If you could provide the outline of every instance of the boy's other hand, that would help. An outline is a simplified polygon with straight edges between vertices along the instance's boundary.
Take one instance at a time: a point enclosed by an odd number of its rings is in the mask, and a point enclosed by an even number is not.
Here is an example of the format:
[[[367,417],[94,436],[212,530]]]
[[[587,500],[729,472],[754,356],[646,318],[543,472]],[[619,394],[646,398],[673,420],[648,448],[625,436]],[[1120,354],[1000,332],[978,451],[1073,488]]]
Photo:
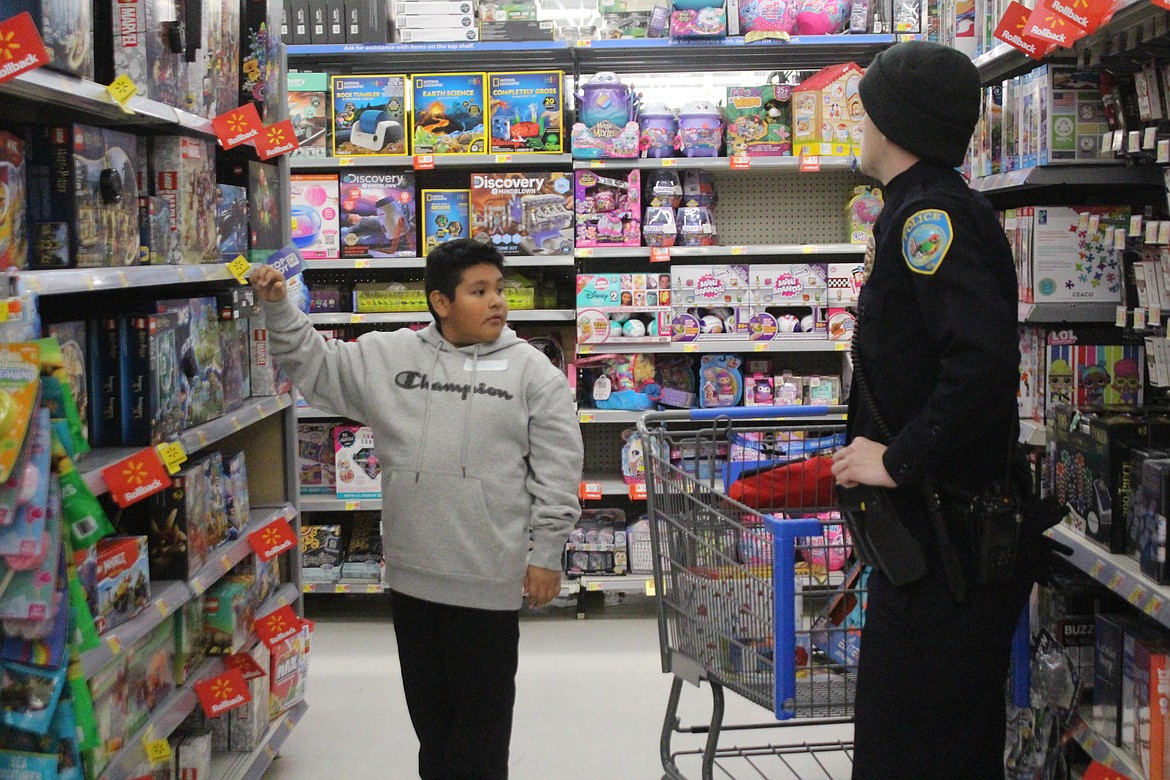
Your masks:
[[[552,570],[529,565],[527,569],[524,584],[524,591],[528,598],[529,607],[536,608],[547,604],[561,592],[561,572],[557,570]]]
[[[255,287],[260,298],[265,301],[275,303],[283,300],[286,296],[286,289],[285,278],[281,272],[268,265],[260,265],[251,272],[249,279],[250,283]]]

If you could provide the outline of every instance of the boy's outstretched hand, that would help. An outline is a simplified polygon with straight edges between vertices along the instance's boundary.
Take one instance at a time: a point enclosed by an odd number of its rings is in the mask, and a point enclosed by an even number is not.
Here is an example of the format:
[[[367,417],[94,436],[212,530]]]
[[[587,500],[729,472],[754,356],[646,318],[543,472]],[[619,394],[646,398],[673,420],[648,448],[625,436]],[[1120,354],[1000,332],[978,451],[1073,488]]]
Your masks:
[[[259,265],[249,275],[249,282],[255,287],[260,298],[265,301],[275,303],[283,300],[287,295],[284,275],[270,265]]]
[[[529,606],[533,608],[544,606],[559,594],[561,590],[561,572],[557,570],[551,570],[528,565],[524,583],[524,591],[528,598]]]

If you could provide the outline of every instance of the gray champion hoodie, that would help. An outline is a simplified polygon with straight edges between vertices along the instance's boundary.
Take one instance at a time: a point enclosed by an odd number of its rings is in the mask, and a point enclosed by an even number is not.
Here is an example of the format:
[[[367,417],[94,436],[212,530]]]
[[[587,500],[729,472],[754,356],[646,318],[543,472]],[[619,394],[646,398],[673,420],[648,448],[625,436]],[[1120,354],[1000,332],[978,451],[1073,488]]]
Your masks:
[[[429,601],[481,609],[514,610],[522,606],[522,587],[527,564],[558,571],[566,538],[580,514],[577,492],[583,463],[582,438],[567,380],[543,354],[506,328],[495,342],[457,348],[445,339],[434,324],[421,331],[370,332],[350,343],[320,338],[309,319],[287,300],[264,304],[271,353],[310,403],[371,426],[382,470],[383,528],[388,584],[395,590]]]

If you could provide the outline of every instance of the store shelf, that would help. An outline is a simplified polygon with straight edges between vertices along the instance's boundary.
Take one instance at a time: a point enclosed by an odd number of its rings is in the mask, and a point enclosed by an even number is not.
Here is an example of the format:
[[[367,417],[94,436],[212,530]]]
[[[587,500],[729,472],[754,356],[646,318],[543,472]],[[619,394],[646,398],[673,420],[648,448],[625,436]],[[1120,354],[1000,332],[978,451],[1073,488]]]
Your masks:
[[[692,247],[675,247],[665,248],[670,258],[755,257],[825,255],[864,255],[865,245],[846,243],[827,244],[728,245]],[[651,258],[651,247],[607,247],[603,248],[579,248],[574,251],[578,259],[630,259]]]
[[[178,688],[160,705],[152,711],[148,720],[138,731],[126,739],[121,749],[112,757],[110,763],[100,774],[101,780],[120,780],[131,777],[132,770],[147,761],[143,740],[148,735],[157,740],[168,738],[198,706],[198,700],[192,685],[193,681],[213,676],[223,670],[223,661],[217,657],[204,662],[192,676],[192,681]]]
[[[720,172],[781,171],[800,172],[803,161],[801,157],[787,156],[756,157],[735,158],[736,165],[732,166],[733,159],[726,157],[605,159],[597,160],[576,160],[573,164],[575,169],[625,170],[634,169],[650,170],[663,168],[696,169]],[[818,157],[820,171],[856,170],[857,157]]]
[[[310,61],[317,67],[342,73],[381,72],[411,73],[428,71],[444,67],[450,70],[469,71],[501,71],[554,69],[571,70],[572,56],[570,45],[563,41],[539,42],[454,42],[399,44],[292,45],[287,47],[289,61]],[[386,71],[388,63],[392,63],[391,71]]]
[[[991,176],[975,178],[971,182],[972,188],[989,195],[1049,187],[1079,186],[1116,187],[1164,186],[1161,170],[1158,166],[1124,165],[1111,160],[1091,163],[1043,166],[1011,171]]]
[[[571,154],[515,153],[433,155],[433,167],[438,168],[493,168],[498,165],[565,167],[572,163]],[[290,169],[294,171],[305,170],[331,170],[342,171],[348,168],[413,168],[415,158],[411,156],[370,156],[313,157],[296,157],[290,159]]]
[[[288,407],[293,403],[289,393],[276,396],[252,397],[241,407],[220,418],[190,429],[181,434],[180,440],[185,450],[190,453],[200,450]],[[143,447],[120,447],[93,450],[84,456],[77,465],[82,472],[87,485],[96,496],[109,491],[101,475],[101,469],[144,449]]]
[[[342,312],[344,313],[320,313],[308,315],[313,324],[318,325],[369,324],[399,324],[430,323],[432,318],[429,312],[356,313]],[[576,311],[571,309],[534,309],[532,310],[509,310],[508,315],[508,322],[568,322],[575,321]]]
[[[635,424],[648,412],[642,411],[609,410],[595,409],[581,409],[578,413],[579,422],[583,424]]]
[[[1034,324],[1063,323],[1114,323],[1119,302],[1049,303],[1022,303],[1018,303],[1018,322]]]
[[[260,780],[278,755],[281,748],[291,732],[304,716],[309,706],[303,701],[294,706],[271,724],[259,747],[251,753],[213,753],[211,777],[217,780]]]
[[[106,126],[131,126],[136,130],[144,127],[173,128],[213,138],[215,135],[209,120],[158,102],[139,97],[130,98],[126,111],[114,101],[104,85],[43,68],[23,74],[0,86],[0,102],[6,103],[6,111],[18,102],[31,105],[36,113],[32,116],[60,115],[74,121]]]
[[[793,36],[788,42],[764,41],[747,44],[742,37],[718,39],[677,39],[671,38],[579,41],[573,51],[577,67],[583,74],[609,70],[621,73],[703,72],[723,68],[720,63],[734,63],[736,70],[773,70],[778,69],[813,70],[830,65],[851,61],[866,66],[876,54],[899,40],[918,36],[861,35]]]
[[[1094,760],[1109,768],[1122,773],[1133,780],[1144,780],[1147,776],[1136,760],[1121,749],[1095,733],[1081,717],[1076,715],[1067,732]]]
[[[1141,573],[1137,562],[1129,557],[1107,553],[1103,548],[1063,524],[1055,527],[1049,532],[1053,539],[1066,545],[1073,549],[1073,553],[1068,559],[1073,565],[1107,587],[1163,626],[1170,627],[1170,586],[1158,585]]]
[[[297,511],[290,505],[276,508],[254,508],[250,514],[250,521],[238,539],[229,541],[214,550],[210,561],[189,581],[161,581],[152,583],[152,603],[134,618],[102,635],[102,645],[81,655],[82,667],[86,677],[91,677],[116,657],[133,649],[134,645],[194,597],[204,592],[250,552],[247,534],[264,526],[279,517],[294,518]]]
[[[384,583],[352,582],[326,583],[306,582],[301,587],[304,594],[379,594],[388,590],[388,586]]]
[[[308,406],[297,406],[297,413],[298,419],[304,420],[311,419],[329,419],[343,417],[345,415],[336,414],[327,410]]]
[[[1044,423],[1031,420],[1020,419],[1020,429],[1019,442],[1026,445],[1042,447],[1046,445],[1047,439],[1047,430]]]
[[[578,345],[577,355],[606,354],[636,354],[659,353],[678,354],[701,353],[730,353],[737,354],[760,353],[833,352],[844,352],[849,350],[849,342],[822,339],[778,339],[767,342],[747,342],[739,340],[730,341],[676,342],[649,344],[626,344],[618,341],[595,344]]]
[[[225,282],[233,279],[224,263],[201,265],[161,265],[48,270],[42,271],[22,271],[17,275],[18,291],[47,295],[115,290],[190,283]]]
[[[581,590],[587,592],[643,592],[647,595],[653,595],[655,591],[653,574],[628,574],[626,575],[582,575],[576,579]]]
[[[300,495],[300,508],[302,512],[341,511],[381,511],[383,503],[381,499],[366,499],[362,500],[346,499],[339,499],[331,495]]]
[[[410,269],[423,269],[426,265],[426,257],[390,257],[388,258],[365,258],[334,260],[307,260],[305,266],[305,271],[311,273],[315,271]],[[509,267],[572,267],[576,264],[574,257],[566,255],[556,256],[508,256],[505,264]]]

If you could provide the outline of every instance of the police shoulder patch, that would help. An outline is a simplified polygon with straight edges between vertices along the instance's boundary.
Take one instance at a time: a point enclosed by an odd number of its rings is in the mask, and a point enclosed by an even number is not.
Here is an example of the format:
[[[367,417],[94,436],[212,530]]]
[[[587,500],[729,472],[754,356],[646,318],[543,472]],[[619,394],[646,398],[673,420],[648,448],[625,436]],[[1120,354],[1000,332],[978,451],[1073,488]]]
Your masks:
[[[903,256],[910,269],[915,272],[930,275],[937,271],[949,250],[953,237],[953,229],[948,212],[938,209],[924,209],[913,214],[904,221],[902,236],[902,246]]]

